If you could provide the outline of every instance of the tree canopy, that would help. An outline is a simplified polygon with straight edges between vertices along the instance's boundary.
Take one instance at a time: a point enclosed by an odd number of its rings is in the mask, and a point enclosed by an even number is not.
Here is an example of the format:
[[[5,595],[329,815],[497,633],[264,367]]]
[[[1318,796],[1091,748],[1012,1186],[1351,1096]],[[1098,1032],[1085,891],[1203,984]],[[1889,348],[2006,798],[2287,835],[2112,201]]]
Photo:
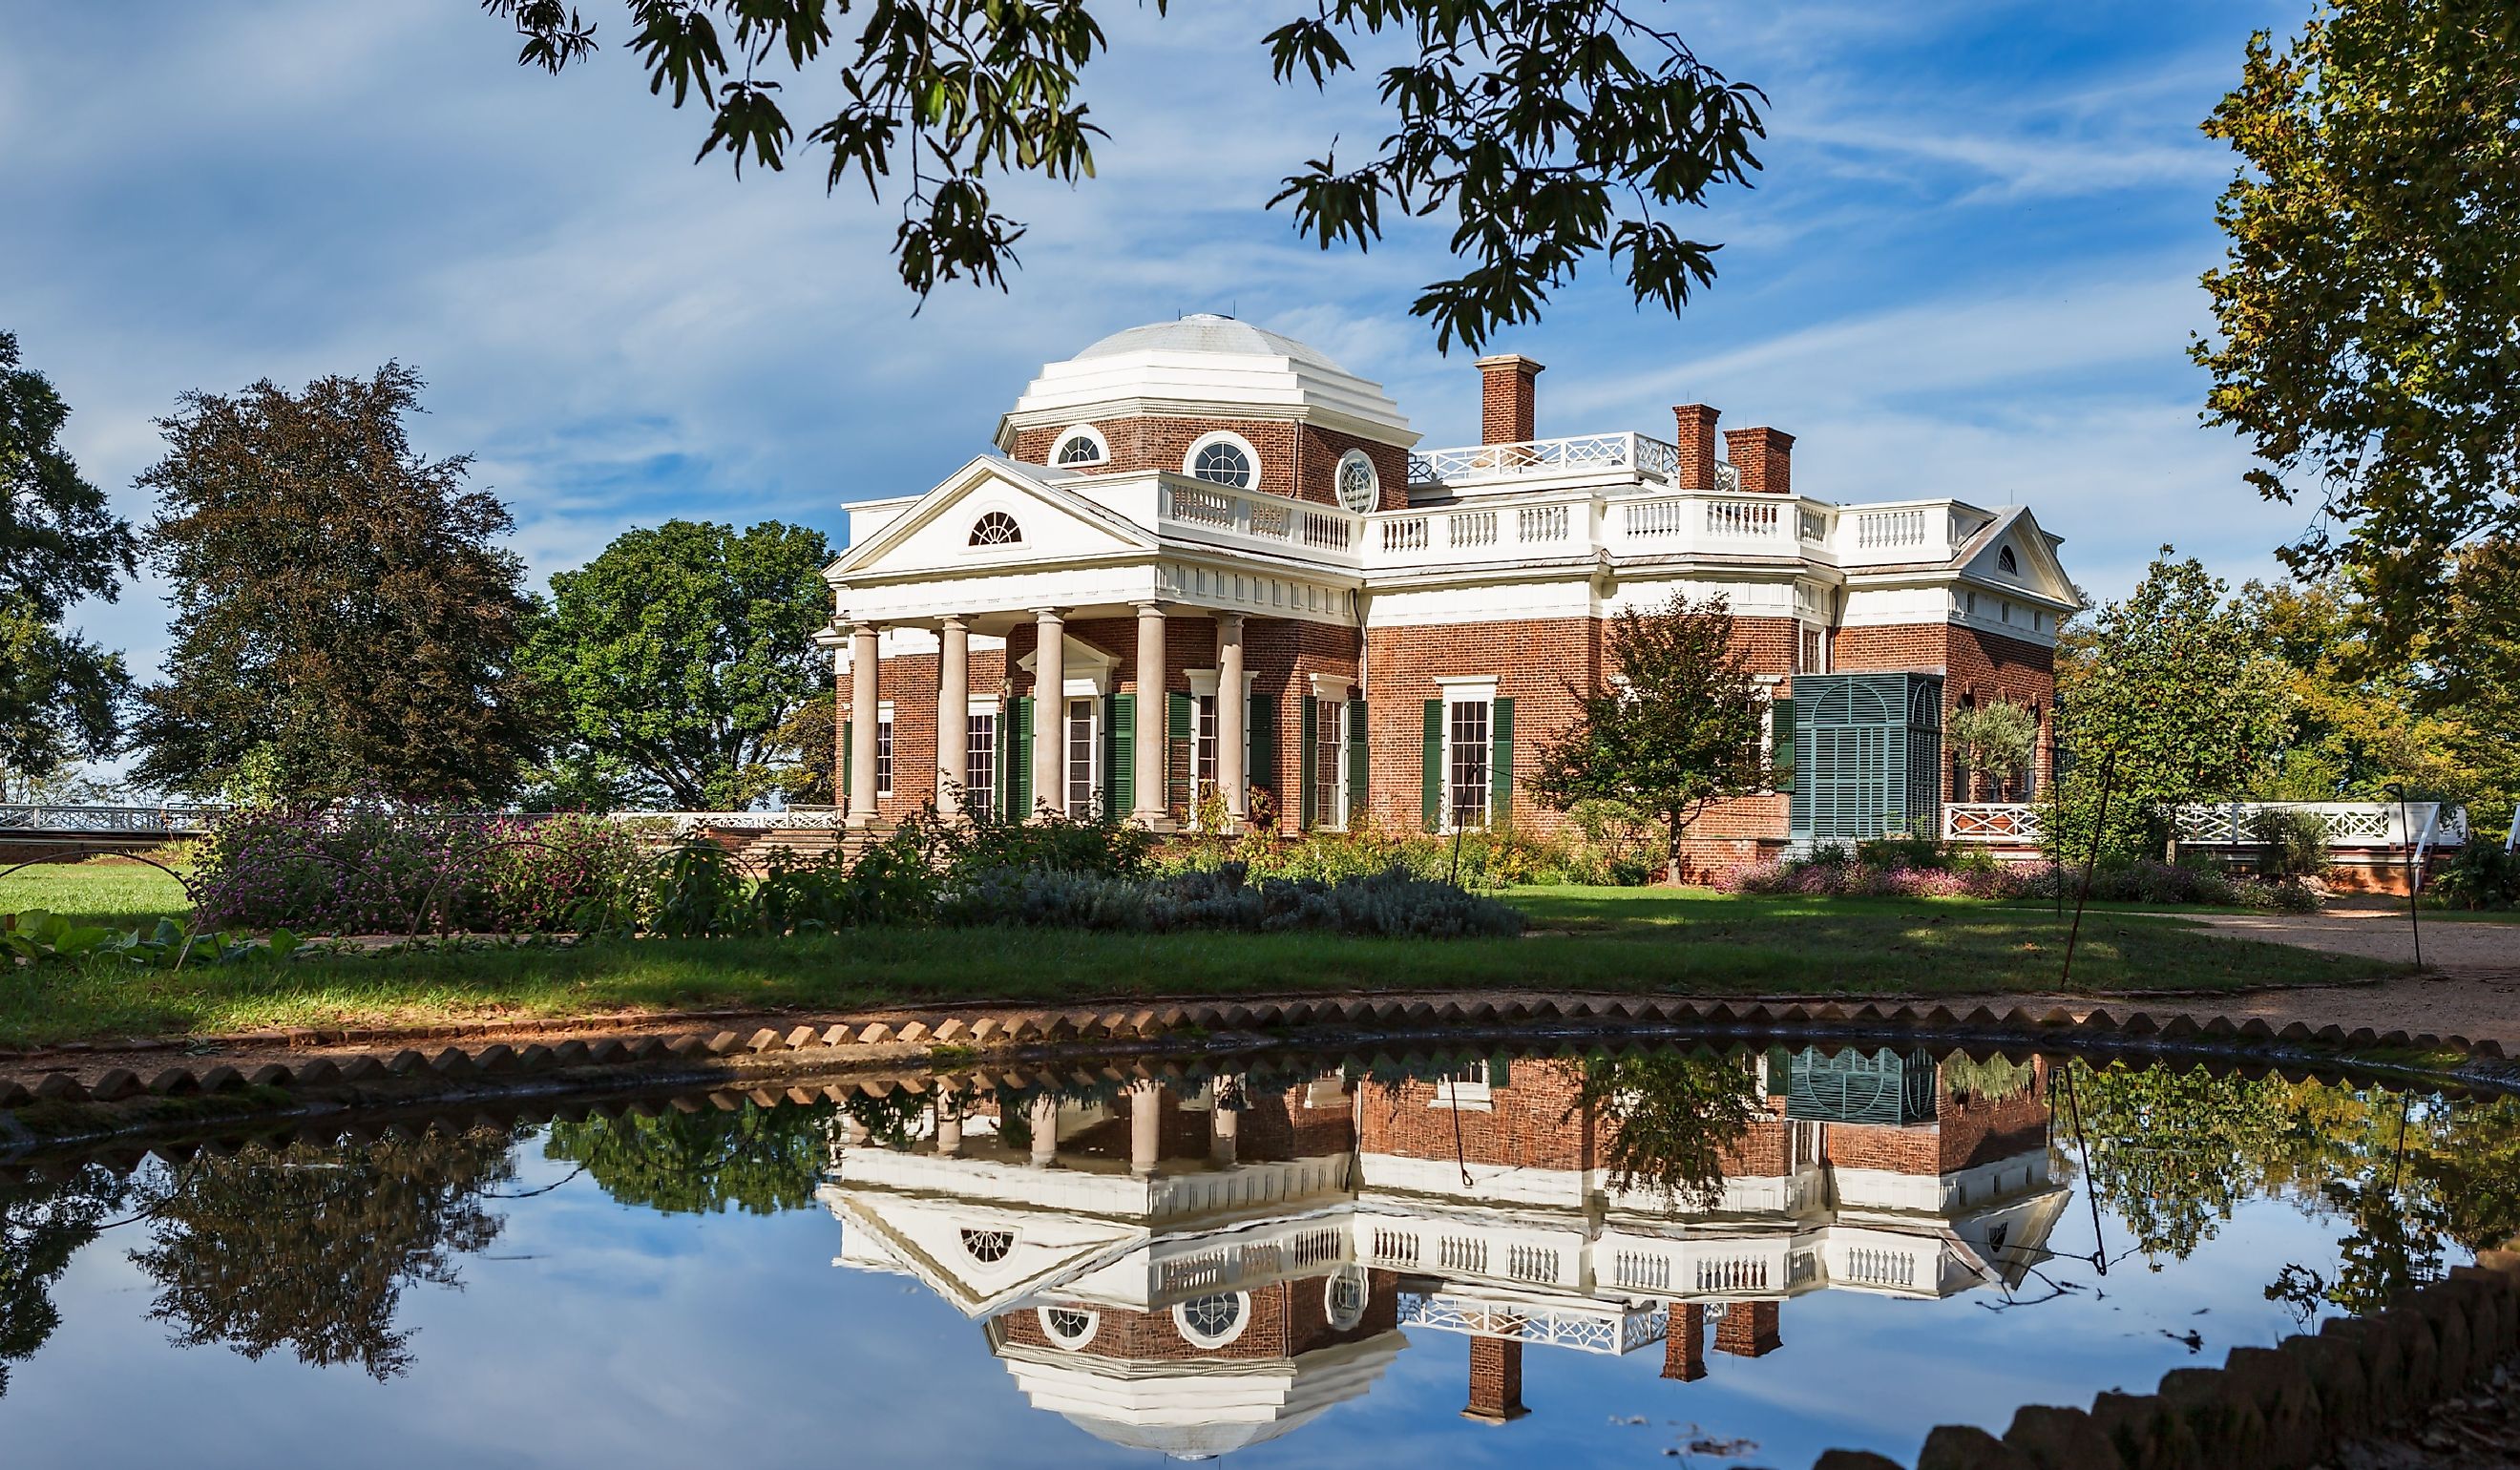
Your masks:
[[[1704,63],[1680,35],[1615,0],[1314,0],[1265,37],[1276,80],[1323,87],[1363,67],[1359,52],[1394,54],[1376,85],[1391,127],[1375,148],[1342,156],[1335,141],[1289,172],[1270,205],[1290,204],[1297,229],[1326,248],[1346,241],[1362,250],[1383,237],[1384,215],[1445,219],[1462,274],[1426,285],[1411,309],[1433,323],[1440,342],[1477,349],[1498,327],[1535,319],[1547,295],[1598,254],[1623,267],[1635,298],[1675,311],[1713,277],[1716,245],[1686,237],[1666,216],[1756,172],[1765,95]],[[723,150],[734,167],[783,168],[795,138],[781,78],[830,71],[842,104],[802,140],[824,154],[827,190],[859,180],[879,202],[891,186],[902,213],[893,247],[902,281],[921,297],[956,279],[1002,287],[1026,226],[995,207],[995,180],[1027,174],[1072,184],[1094,175],[1094,139],[1106,136],[1084,99],[1084,70],[1107,41],[1084,0],[881,0],[854,11],[844,0],[628,0],[635,51],[654,93],[710,114],[696,161]],[[594,55],[598,28],[563,0],[480,0],[484,11],[513,22],[521,38],[519,64],[559,72]]]
[[[2102,785],[2109,790],[2099,851],[2120,856],[2158,856],[2167,840],[2172,811],[2180,805],[2237,798],[2283,739],[2291,707],[2284,670],[2269,651],[2265,630],[2194,557],[2175,561],[2166,545],[2131,598],[2099,608],[2086,634],[2059,648],[2056,682],[2059,742],[2072,758],[2071,774],[2050,786],[2046,823],[2048,843],[2076,861],[2088,854],[2100,815]]]
[[[2219,330],[2191,350],[2214,377],[2203,417],[2247,436],[2263,463],[2247,477],[2270,500],[2314,499],[2321,515],[2284,554],[2295,570],[2315,575],[2344,563],[2361,572],[2379,610],[2375,633],[2392,645],[2452,624],[2437,595],[2456,548],[2475,537],[2520,533],[2520,13],[2503,0],[2348,0],[2323,9],[2282,49],[2264,31],[2249,41],[2240,83],[2217,107],[2204,130],[2230,143],[2243,163],[2217,211],[2229,240],[2226,264],[2204,276]]]
[[[770,520],[739,534],[730,525],[678,520],[625,532],[585,567],[553,576],[551,604],[536,620],[528,657],[539,679],[558,698],[571,757],[619,771],[631,799],[667,801],[684,810],[740,810],[769,792],[785,750],[780,731],[796,711],[832,688],[832,661],[811,639],[829,620],[830,592],[820,576],[832,554],[821,533]]]
[[[421,378],[392,362],[366,379],[326,376],[293,394],[265,379],[235,395],[191,392],[160,425],[169,451],[137,481],[157,492],[158,511],[144,539],[153,563],[170,580],[176,614],[164,680],[144,691],[135,736],[147,749],[137,779],[177,791],[321,800],[367,794],[429,802],[496,800],[509,792],[539,735],[530,688],[514,660],[528,611],[518,557],[494,543],[513,523],[495,495],[465,488],[468,458],[427,459],[411,447],[405,418],[420,411]]]
[[[630,1114],[553,1123],[545,1147],[545,1157],[582,1165],[607,1195],[618,1203],[672,1214],[719,1214],[732,1207],[758,1216],[810,1207],[825,1166],[828,1108],[755,1108],[725,1112],[662,1112],[652,1118]]]
[[[1697,601],[1678,593],[1666,606],[1652,611],[1623,610],[1606,626],[1610,679],[1590,688],[1567,682],[1579,711],[1574,721],[1543,748],[1531,787],[1541,802],[1561,811],[1587,800],[1612,800],[1654,815],[1666,828],[1666,856],[1674,882],[1680,878],[1682,834],[1713,801],[1768,790],[1775,779],[1763,735],[1766,701],[1746,657],[1735,646],[1733,617],[1721,594]]]
[[[129,681],[119,657],[60,625],[73,602],[83,598],[115,599],[122,578],[136,571],[135,541],[128,524],[112,513],[102,491],[87,481],[58,439],[70,412],[46,377],[22,366],[16,335],[0,330],[0,798],[72,761],[111,753]]]

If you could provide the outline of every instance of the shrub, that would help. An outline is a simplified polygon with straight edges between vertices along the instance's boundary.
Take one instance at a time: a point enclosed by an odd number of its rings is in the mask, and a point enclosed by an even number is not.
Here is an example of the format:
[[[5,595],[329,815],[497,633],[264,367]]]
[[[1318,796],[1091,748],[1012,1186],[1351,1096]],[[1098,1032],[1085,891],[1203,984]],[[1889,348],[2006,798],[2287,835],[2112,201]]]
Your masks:
[[[1449,883],[1423,878],[1400,867],[1328,883],[1318,879],[1253,878],[1241,864],[1228,863],[1216,868],[1189,869],[1144,878],[1007,868],[973,876],[951,887],[940,902],[939,918],[950,924],[1075,928],[1136,932],[1318,932],[1379,937],[1512,937],[1524,927],[1520,912]]]
[[[2474,835],[2432,883],[2427,891],[2434,901],[2446,907],[2473,910],[2505,908],[2520,901],[2520,864],[2509,851]]]
[[[1895,866],[1849,857],[1842,845],[1830,844],[1817,850],[1813,857],[1744,865],[1732,870],[1721,885],[1729,891],[1752,894],[1868,897],[1971,897],[1995,899],[2017,897],[2028,891],[2029,882],[2014,869],[1994,863],[1933,868]]]
[[[2253,813],[2248,823],[2250,839],[2261,846],[2260,874],[2280,883],[2299,884],[2323,874],[2329,866],[2328,820],[2315,812],[2285,807],[2261,807]]]

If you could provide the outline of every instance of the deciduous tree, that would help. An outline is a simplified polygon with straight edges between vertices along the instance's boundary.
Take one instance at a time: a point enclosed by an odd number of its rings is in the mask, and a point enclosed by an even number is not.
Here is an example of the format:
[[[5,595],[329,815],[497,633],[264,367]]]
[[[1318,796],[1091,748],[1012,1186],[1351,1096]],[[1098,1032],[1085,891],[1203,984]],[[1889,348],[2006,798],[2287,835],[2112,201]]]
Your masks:
[[[1610,680],[1598,689],[1567,684],[1580,708],[1574,722],[1544,747],[1530,787],[1543,803],[1561,811],[1587,799],[1612,799],[1654,814],[1664,826],[1668,874],[1677,883],[1682,873],[1682,842],[1687,826],[1713,802],[1769,789],[1775,779],[1763,734],[1767,702],[1745,656],[1734,645],[1734,621],[1721,594],[1696,601],[1681,593],[1657,611],[1623,610],[1606,627]]]
[[[811,639],[829,621],[830,592],[820,575],[832,553],[818,532],[771,520],[738,534],[730,525],[675,520],[623,533],[587,566],[553,576],[551,607],[538,619],[531,646],[531,665],[559,700],[574,747],[626,773],[635,795],[692,811],[743,808],[772,789],[783,727],[797,710],[832,687],[832,660]]]
[[[2504,0],[2345,0],[2321,10],[2280,50],[2265,31],[2250,39],[2239,85],[2217,107],[2205,130],[2231,143],[2243,162],[2217,214],[2229,239],[2227,264],[2205,276],[2219,333],[2191,349],[2213,376],[2204,418],[2246,435],[2263,463],[2248,478],[2267,499],[2316,501],[2322,513],[2284,556],[2307,574],[2349,563],[2366,579],[2381,641],[2394,646],[2450,624],[2436,596],[2454,548],[2480,535],[2520,533],[2520,13]]]
[[[1362,249],[1382,237],[1384,214],[1445,217],[1462,274],[1426,286],[1412,310],[1433,322],[1440,341],[1477,349],[1498,326],[1534,319],[1547,294],[1599,254],[1622,264],[1635,298],[1677,311],[1692,289],[1712,282],[1716,245],[1685,237],[1666,216],[1756,172],[1763,93],[1726,77],[1652,15],[1611,0],[1315,0],[1265,37],[1277,80],[1324,86],[1388,52],[1377,92],[1392,120],[1376,148],[1342,155],[1334,144],[1291,172],[1271,204],[1291,203],[1297,228],[1324,247],[1349,241]],[[795,137],[780,77],[828,72],[841,106],[803,138],[826,155],[827,189],[858,179],[879,200],[893,187],[903,213],[893,248],[903,281],[921,296],[955,279],[1002,285],[1025,226],[995,208],[992,176],[1032,174],[1069,183],[1093,175],[1096,124],[1082,96],[1083,71],[1106,41],[1085,0],[885,0],[854,10],[843,0],[629,0],[635,50],[654,92],[710,113],[698,159],[723,149],[733,164],[782,169]],[[480,0],[521,34],[520,63],[558,72],[594,53],[597,27],[562,0]]]
[[[390,362],[370,378],[325,377],[293,394],[265,379],[235,395],[187,393],[175,415],[159,422],[169,452],[138,479],[158,494],[158,514],[145,536],[150,558],[171,583],[176,614],[164,680],[144,691],[136,740],[148,749],[136,776],[170,790],[323,801],[364,792],[431,803],[493,801],[510,792],[541,731],[530,687],[514,660],[528,610],[518,558],[497,543],[513,522],[495,495],[465,487],[468,458],[427,459],[411,446],[405,417],[420,412],[420,377]]]

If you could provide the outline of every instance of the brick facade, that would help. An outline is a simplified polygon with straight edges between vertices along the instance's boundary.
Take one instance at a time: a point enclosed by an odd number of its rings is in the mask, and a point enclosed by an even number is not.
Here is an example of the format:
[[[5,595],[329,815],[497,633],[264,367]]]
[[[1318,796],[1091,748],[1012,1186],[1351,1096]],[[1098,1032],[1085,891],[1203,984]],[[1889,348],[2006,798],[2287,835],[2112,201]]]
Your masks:
[[[1281,420],[1139,416],[1092,421],[1090,425],[1103,436],[1109,455],[1102,464],[1069,467],[1091,473],[1159,470],[1182,472],[1192,444],[1218,430],[1235,432],[1250,443],[1258,458],[1256,490],[1325,504],[1336,504],[1336,463],[1350,449],[1362,449],[1374,464],[1382,511],[1406,506],[1408,454],[1405,449],[1327,428]],[[1074,424],[1019,429],[1013,435],[1012,459],[1047,465],[1058,439]]]
[[[1343,1331],[1331,1323],[1328,1314],[1326,1276],[1310,1276],[1269,1284],[1247,1292],[1247,1318],[1234,1340],[1216,1348],[1202,1347],[1186,1337],[1170,1308],[1148,1312],[1105,1307],[1081,1308],[1097,1314],[1093,1336],[1079,1348],[1067,1349],[1050,1337],[1034,1311],[1012,1312],[996,1318],[1010,1343],[1104,1359],[1138,1361],[1256,1360],[1284,1359],[1347,1342],[1367,1340],[1397,1327],[1398,1279],[1393,1272],[1371,1271],[1365,1313],[1356,1325]]]
[[[2053,649],[2048,646],[1953,623],[1842,628],[1832,635],[1832,667],[1840,672],[1919,671],[1945,675],[1945,715],[1966,702],[1984,703],[2000,699],[2031,709],[2039,721],[2040,734],[2033,774],[2033,789],[2045,789],[2053,773]],[[1971,795],[1972,780],[1946,759],[1945,784],[1947,800],[2018,799],[1999,794],[1982,782]]]

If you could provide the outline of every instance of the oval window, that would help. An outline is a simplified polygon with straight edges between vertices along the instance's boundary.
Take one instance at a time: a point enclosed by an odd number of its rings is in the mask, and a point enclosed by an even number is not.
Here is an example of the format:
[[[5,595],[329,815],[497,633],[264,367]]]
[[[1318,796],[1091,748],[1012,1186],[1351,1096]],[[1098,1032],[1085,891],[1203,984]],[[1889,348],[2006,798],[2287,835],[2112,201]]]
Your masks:
[[[1336,485],[1338,504],[1350,512],[1363,513],[1373,511],[1378,499],[1378,477],[1370,457],[1360,450],[1349,450],[1339,461]]]

